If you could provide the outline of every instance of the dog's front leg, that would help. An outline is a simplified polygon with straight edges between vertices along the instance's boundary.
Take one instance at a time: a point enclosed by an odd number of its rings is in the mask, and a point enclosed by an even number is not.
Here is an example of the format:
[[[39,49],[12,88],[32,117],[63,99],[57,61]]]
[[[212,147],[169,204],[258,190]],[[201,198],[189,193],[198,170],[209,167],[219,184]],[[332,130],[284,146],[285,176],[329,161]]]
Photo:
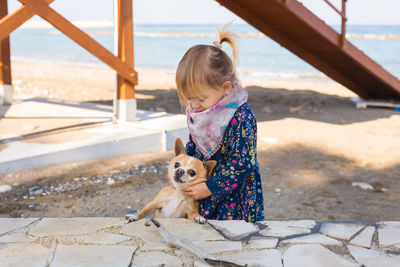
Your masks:
[[[131,222],[139,220],[149,215],[159,208],[159,203],[156,198],[154,200],[144,207],[139,213],[133,214],[128,214],[126,215],[126,219],[128,219],[128,222]]]
[[[187,213],[187,218],[190,219],[194,220],[196,222],[201,224],[205,224],[206,223],[206,219],[202,216],[200,215],[198,211],[199,207],[198,201],[191,199],[190,203],[189,204],[189,209]]]

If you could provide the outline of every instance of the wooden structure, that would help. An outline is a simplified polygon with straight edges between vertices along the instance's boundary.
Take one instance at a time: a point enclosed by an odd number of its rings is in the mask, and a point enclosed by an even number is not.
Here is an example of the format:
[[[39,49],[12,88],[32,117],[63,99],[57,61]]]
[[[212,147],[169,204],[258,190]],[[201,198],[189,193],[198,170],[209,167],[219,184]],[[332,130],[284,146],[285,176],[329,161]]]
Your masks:
[[[262,32],[310,64],[365,99],[400,99],[400,81],[346,40],[346,0],[342,0],[342,11],[338,10],[329,0],[323,0],[335,10],[342,18],[341,34],[338,33],[296,0],[216,0],[221,4]]]
[[[134,69],[133,48],[133,39],[132,0],[115,0],[118,17],[118,37],[118,55],[116,56],[66,19],[48,5],[55,0],[18,0],[24,5],[11,14],[8,14],[7,7],[7,0],[0,0],[0,84],[11,84],[11,70],[10,61],[9,34],[36,14],[41,17],[103,62],[116,71],[118,75],[117,90],[118,101],[122,102],[123,110],[122,112],[127,112],[127,114],[121,114],[121,110],[117,113],[125,120],[134,120],[136,106],[136,102],[133,109],[129,108],[129,104],[123,103],[125,101],[135,100],[135,94],[134,87],[138,82],[138,77],[137,73]]]

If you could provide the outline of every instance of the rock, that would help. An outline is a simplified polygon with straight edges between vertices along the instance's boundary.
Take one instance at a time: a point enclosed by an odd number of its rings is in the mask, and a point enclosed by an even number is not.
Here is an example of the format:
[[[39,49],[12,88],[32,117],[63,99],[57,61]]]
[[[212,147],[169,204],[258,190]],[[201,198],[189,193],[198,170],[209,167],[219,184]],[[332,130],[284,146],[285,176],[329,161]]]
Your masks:
[[[308,235],[287,239],[281,241],[282,244],[318,244],[325,245],[340,246],[343,244],[342,243],[332,238],[319,234],[312,234]]]
[[[335,223],[323,222],[321,226],[320,232],[326,235],[336,238],[348,240],[354,235],[361,230],[364,226],[365,225],[350,223]]]
[[[214,229],[209,225],[207,224],[199,224],[194,222],[194,221],[182,218],[156,218],[167,230],[171,235],[178,239],[185,239],[198,241],[217,240],[224,240],[224,238]],[[121,228],[121,233],[125,235],[134,236],[138,237],[142,239],[147,243],[161,243],[165,242],[155,227],[152,226],[148,227],[144,225],[146,218],[141,220],[124,225],[122,229]]]
[[[102,229],[121,226],[127,221],[122,218],[111,218],[103,217],[99,218],[93,217],[91,218],[44,218],[34,227],[29,231],[29,234],[36,237],[54,236],[61,235],[79,235],[83,234],[92,233]]]
[[[338,267],[336,266],[345,267],[361,267],[361,265],[349,261],[341,257],[320,245],[318,244],[304,244],[300,245],[294,245],[288,248],[285,252],[283,258],[283,263],[285,267]]]
[[[131,260],[133,254],[137,248],[136,246],[120,246],[116,245],[112,246],[100,245],[66,245],[58,244],[56,252],[51,267],[66,266],[127,266],[130,264]]]
[[[249,223],[243,220],[208,220],[209,225],[210,224],[217,229],[223,232],[224,235],[231,240],[240,240],[250,235],[251,234],[259,231],[259,227],[253,223]]]
[[[138,254],[140,253],[135,253],[134,258],[133,256],[132,266],[154,267],[163,266],[183,266],[183,264],[182,260],[177,257],[163,252],[150,251]]]
[[[362,248],[355,246],[349,245],[348,248],[351,254],[355,259],[355,260],[364,265],[368,267],[371,266],[392,266],[390,267],[400,266],[400,256],[396,255],[387,255],[382,252],[377,251],[372,249],[368,249]]]
[[[220,241],[216,240],[218,241],[193,241],[193,243],[197,246],[201,247],[203,250],[209,254],[215,254],[232,251],[240,251],[242,250],[242,246],[241,242],[237,241]]]
[[[304,234],[308,234],[311,233],[311,227],[312,229],[315,225],[315,221],[309,220],[302,220],[298,221],[270,221],[258,222],[267,226],[267,228],[261,231],[260,230],[260,234],[265,236],[280,237],[284,237],[294,235]]]
[[[27,237],[25,232],[15,232],[17,233],[8,234],[0,236],[0,243],[29,243],[33,241],[34,240],[28,237]]]
[[[51,250],[47,248],[45,248],[38,244],[32,243],[22,243],[18,244],[9,244],[0,246],[0,266],[26,266],[39,267],[48,266],[47,261],[49,254]]]
[[[367,183],[359,182],[352,182],[352,186],[355,187],[357,186],[364,190],[373,190],[374,188],[373,186]]]
[[[216,256],[217,259],[226,261],[241,265],[251,266],[266,267],[282,267],[282,258],[280,253],[275,249],[268,249],[270,250],[253,251],[249,251],[231,254],[225,254],[220,256]]]
[[[383,247],[395,245],[393,244],[400,244],[400,221],[385,221],[379,223],[378,232],[379,241],[379,245]]]
[[[268,238],[256,237],[252,237],[249,241],[249,247],[252,249],[271,249],[276,248],[277,245],[279,240],[278,238]]]
[[[26,227],[32,223],[39,220],[38,218],[0,218],[0,235],[16,230],[21,228]]]
[[[371,226],[367,226],[363,231],[349,242],[352,245],[360,246],[361,247],[370,248],[372,244],[372,241],[373,235],[375,231],[375,227]]]
[[[115,180],[111,178],[108,178],[106,184],[107,185],[111,185],[115,184]]]
[[[0,188],[0,193],[4,193],[13,189],[12,188],[10,185],[1,185]]]

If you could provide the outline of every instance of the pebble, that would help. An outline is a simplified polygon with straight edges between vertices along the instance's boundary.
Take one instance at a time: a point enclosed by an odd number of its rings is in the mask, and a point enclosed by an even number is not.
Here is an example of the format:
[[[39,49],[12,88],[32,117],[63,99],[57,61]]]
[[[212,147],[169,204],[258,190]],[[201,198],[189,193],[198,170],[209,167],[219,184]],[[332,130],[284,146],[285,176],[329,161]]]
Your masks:
[[[2,193],[12,190],[12,187],[9,185],[3,185],[1,186],[0,187],[0,193]]]
[[[367,183],[359,182],[352,182],[352,186],[354,187],[358,187],[357,186],[364,190],[373,190],[374,188],[373,186]]]

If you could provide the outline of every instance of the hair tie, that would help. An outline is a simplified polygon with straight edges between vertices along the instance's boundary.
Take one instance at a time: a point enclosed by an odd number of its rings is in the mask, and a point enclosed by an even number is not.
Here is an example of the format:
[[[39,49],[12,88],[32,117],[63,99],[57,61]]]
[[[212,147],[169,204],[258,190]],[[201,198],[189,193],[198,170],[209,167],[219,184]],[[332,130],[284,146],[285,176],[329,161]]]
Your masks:
[[[222,49],[222,44],[221,43],[217,41],[213,41],[213,43],[217,48]]]

